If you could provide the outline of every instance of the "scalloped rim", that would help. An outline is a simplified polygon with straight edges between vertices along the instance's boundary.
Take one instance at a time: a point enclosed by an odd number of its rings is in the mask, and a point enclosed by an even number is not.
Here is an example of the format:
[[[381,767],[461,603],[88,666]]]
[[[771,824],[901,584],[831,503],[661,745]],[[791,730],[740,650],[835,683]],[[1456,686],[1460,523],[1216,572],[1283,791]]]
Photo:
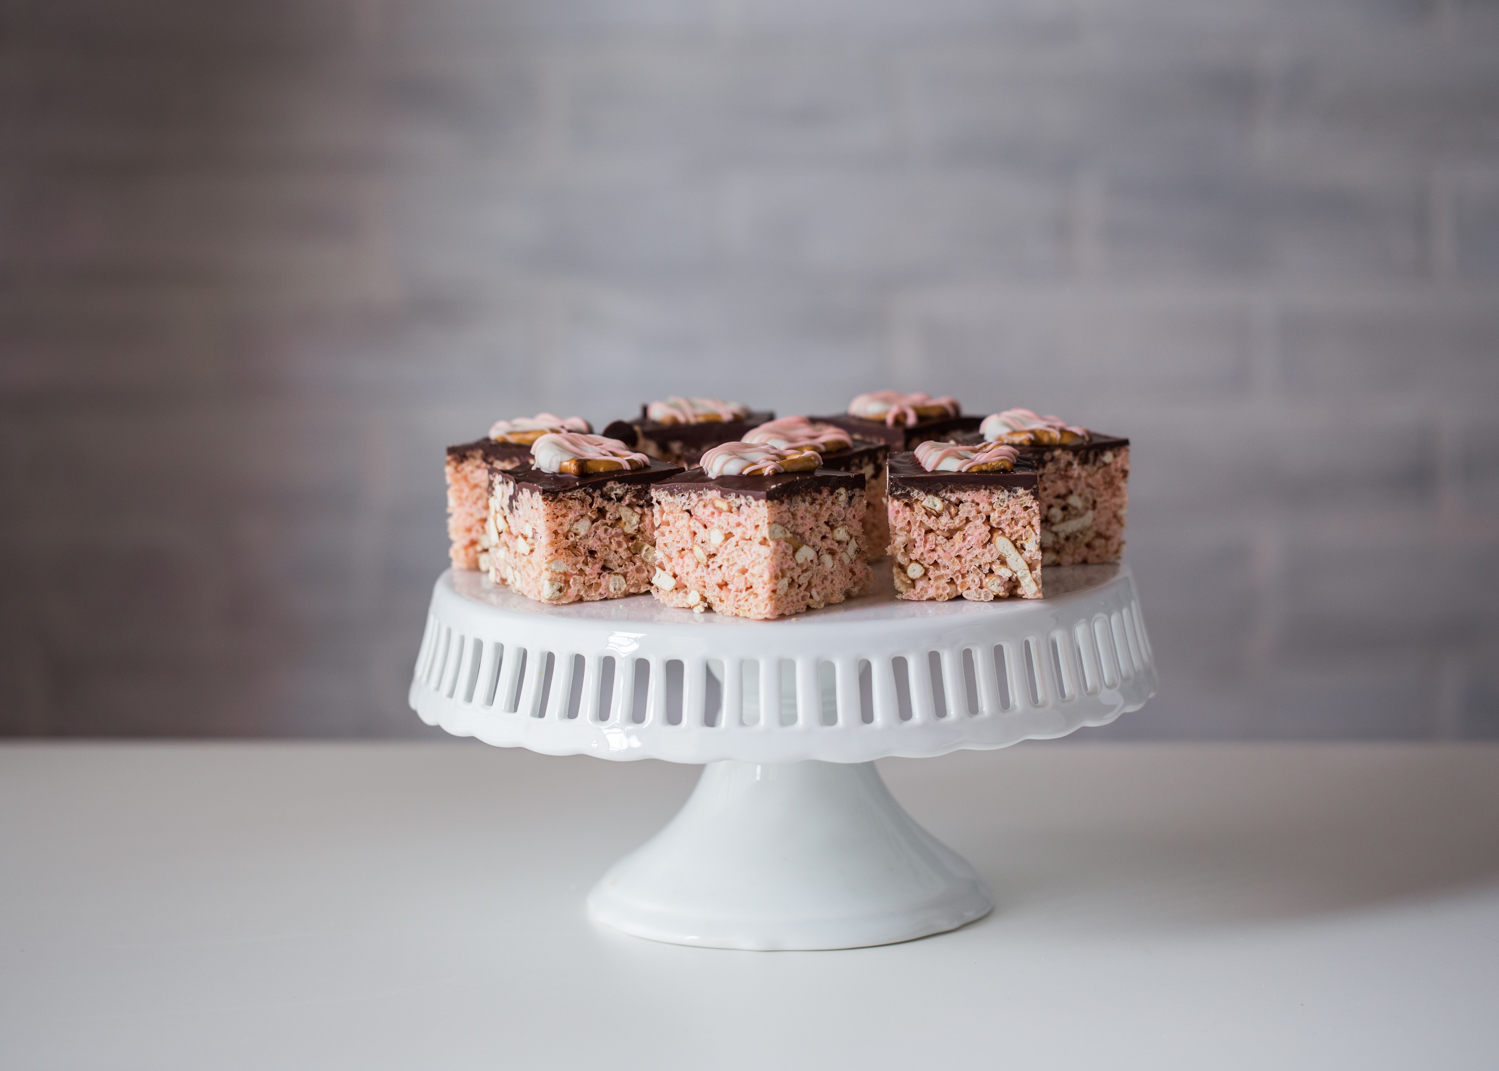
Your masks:
[[[1154,663],[1131,571],[1122,565],[1050,570],[1047,583],[1074,589],[1051,599],[986,603],[912,603],[895,600],[890,585],[848,603],[785,621],[755,622],[664,608],[649,596],[561,607],[532,603],[469,572],[446,571],[437,582],[410,692],[410,703],[425,723],[497,746],[517,746],[552,755],[588,754],[615,760],[650,758],[693,764],[720,760],[861,762],[888,756],[930,757],[962,749],[997,749],[1025,740],[1058,738],[1086,726],[1102,726],[1143,705],[1157,691]],[[794,663],[795,707],[816,714],[789,724],[740,724],[738,671],[746,659],[761,666]],[[684,711],[702,710],[703,667],[709,659],[723,662],[725,700],[716,725],[670,722],[662,672],[669,660],[683,661]],[[910,719],[891,717],[897,702],[889,667],[896,656],[906,658]],[[936,653],[942,692],[980,710],[938,717],[929,667]],[[600,717],[596,699],[598,665],[606,657],[615,659],[612,709]],[[623,700],[634,691],[635,666],[649,662],[650,681],[640,723]],[[583,701],[573,718],[564,717],[575,654],[584,656]],[[1002,646],[1012,705],[1004,708],[995,673],[983,653]],[[870,662],[874,722],[862,721],[857,666]],[[515,659],[495,665],[495,645],[529,651],[523,677]],[[819,663],[833,663],[837,692],[819,691]],[[820,724],[829,697],[836,706],[836,724]],[[546,652],[554,653],[549,690],[543,677]],[[976,652],[965,668],[964,649]]]

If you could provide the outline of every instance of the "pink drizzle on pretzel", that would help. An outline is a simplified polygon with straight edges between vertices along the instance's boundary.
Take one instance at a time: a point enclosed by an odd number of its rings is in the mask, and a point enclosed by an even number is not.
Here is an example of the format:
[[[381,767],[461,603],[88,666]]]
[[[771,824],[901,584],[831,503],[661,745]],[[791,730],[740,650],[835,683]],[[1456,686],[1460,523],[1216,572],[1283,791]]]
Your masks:
[[[965,472],[981,466],[998,462],[1008,463],[1012,470],[1020,452],[1012,446],[987,442],[975,445],[928,441],[917,445],[914,450],[915,459],[929,472],[946,471]]]
[[[554,414],[544,412],[530,418],[521,417],[510,420],[498,420],[489,431],[489,438],[496,439],[503,435],[530,431],[591,433],[591,427],[587,420],[580,417],[562,418]]]
[[[816,450],[821,454],[851,448],[853,437],[845,430],[826,423],[814,423],[805,416],[787,416],[761,425],[742,436],[742,442],[766,444],[784,448],[791,447]]]
[[[632,451],[623,443],[615,439],[589,434],[568,432],[544,434],[532,444],[531,450],[536,468],[551,473],[561,473],[563,463],[570,460],[612,460],[620,463],[625,470],[648,468],[651,460],[644,454]]]
[[[727,421],[744,419],[749,413],[749,408],[739,403],[709,398],[687,398],[679,396],[671,396],[663,401],[654,401],[648,404],[646,414],[648,420],[661,423],[681,423],[685,424],[700,423],[709,420]]]
[[[860,394],[851,401],[848,410],[849,415],[863,419],[876,420],[883,419],[887,426],[915,426],[922,418],[916,410],[920,407],[942,407],[949,418],[960,415],[960,406],[955,398],[948,396],[934,399],[930,395],[920,392],[908,394],[887,390]]]
[[[714,447],[703,454],[699,464],[711,479],[726,475],[770,475],[786,471],[780,463],[794,455],[801,456],[808,452],[803,448],[782,448],[770,445],[741,442],[731,442]]]
[[[1022,408],[1015,408],[987,416],[980,426],[980,434],[986,441],[998,439],[1006,433],[1039,429],[1047,429],[1058,433],[1069,432],[1085,440],[1092,436],[1088,429],[1066,424],[1057,416],[1042,416],[1031,410]]]

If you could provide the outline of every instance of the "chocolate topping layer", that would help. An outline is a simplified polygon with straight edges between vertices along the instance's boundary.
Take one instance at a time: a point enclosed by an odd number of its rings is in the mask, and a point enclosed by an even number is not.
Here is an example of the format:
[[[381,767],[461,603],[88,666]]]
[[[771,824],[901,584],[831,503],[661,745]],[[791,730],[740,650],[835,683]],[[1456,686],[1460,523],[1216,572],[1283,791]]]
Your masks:
[[[1033,462],[1023,454],[1012,472],[927,472],[911,452],[892,454],[889,463],[889,479],[888,492],[891,496],[898,497],[928,494],[947,488],[1003,487],[1035,490],[1038,483],[1038,474]]]
[[[886,443],[894,450],[906,450],[914,443],[933,438],[954,438],[957,432],[976,431],[983,418],[978,416],[958,416],[922,421],[910,427],[886,425],[882,420],[867,420],[843,414],[809,417],[814,421],[829,423],[842,428],[859,438]]]
[[[822,468],[812,471],[786,472],[763,476],[723,476],[716,479],[709,478],[700,467],[694,467],[660,484],[663,489],[709,492],[755,498],[780,499],[813,490],[844,488],[851,491],[864,489],[865,479],[862,474],[836,471]]]
[[[857,471],[870,464],[883,465],[890,448],[888,444],[855,438],[851,447],[841,450],[821,454],[822,460],[821,468],[852,472]]]
[[[1028,445],[1014,444],[1024,457],[1028,455],[1039,456],[1051,451],[1068,451],[1086,455],[1129,446],[1130,442],[1129,438],[1099,434],[1094,432],[1087,441],[1069,443]],[[967,444],[973,444],[983,441],[981,434],[977,430],[952,436],[952,441]]]
[[[653,460],[650,467],[637,470],[605,472],[580,476],[549,473],[528,465],[512,470],[491,470],[494,477],[514,480],[518,489],[529,489],[545,495],[599,487],[612,482],[628,484],[651,484],[683,472],[683,467]]]
[[[680,443],[689,449],[711,446],[740,439],[748,431],[774,418],[774,412],[752,412],[745,420],[671,424],[645,420],[646,405],[642,405],[642,412],[639,418],[611,422],[604,430],[604,436],[618,439],[633,448],[639,448],[639,439],[644,438],[660,443]]]
[[[472,442],[448,446],[445,453],[450,457],[458,457],[478,452],[485,461],[493,463],[500,460],[529,462],[531,458],[530,445],[502,443],[486,437]]]

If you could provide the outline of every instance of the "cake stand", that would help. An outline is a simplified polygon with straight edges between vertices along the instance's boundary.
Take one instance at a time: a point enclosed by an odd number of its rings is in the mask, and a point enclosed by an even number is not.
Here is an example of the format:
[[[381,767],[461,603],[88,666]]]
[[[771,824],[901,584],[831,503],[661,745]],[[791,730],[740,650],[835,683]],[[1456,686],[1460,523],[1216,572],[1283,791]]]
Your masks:
[[[538,604],[463,570],[443,573],[435,587],[409,702],[426,723],[491,744],[623,760],[649,758],[706,765],[697,787],[679,813],[654,838],[610,868],[587,898],[592,917],[631,934],[673,943],[742,949],[829,949],[884,944],[953,929],[988,913],[994,901],[967,862],[923,830],[892,798],[872,762],[883,756],[928,757],[960,749],[991,749],[1110,722],[1155,694],[1155,670],[1131,572],[1124,564],[1046,568],[1044,600],[928,603],[895,600],[888,566],[879,562],[873,592],[840,605],[769,623],[667,608],[649,596],[563,606]]]

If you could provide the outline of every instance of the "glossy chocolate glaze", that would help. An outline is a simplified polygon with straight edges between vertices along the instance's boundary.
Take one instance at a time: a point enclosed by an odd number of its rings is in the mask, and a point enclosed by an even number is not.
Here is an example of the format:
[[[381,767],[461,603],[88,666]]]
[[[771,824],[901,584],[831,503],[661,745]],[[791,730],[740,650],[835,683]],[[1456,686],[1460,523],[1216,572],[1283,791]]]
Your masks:
[[[816,470],[780,473],[762,476],[726,475],[715,479],[708,477],[702,468],[694,467],[660,484],[661,489],[709,493],[775,500],[815,490],[843,488],[850,491],[864,490],[865,478],[862,474],[820,468]]]
[[[448,446],[446,450],[447,457],[461,457],[477,453],[489,464],[508,463],[509,468],[519,464],[528,464],[531,458],[530,445],[501,443],[487,437],[473,442]]]
[[[887,443],[856,439],[850,448],[821,454],[822,460],[821,468],[850,472],[857,472],[870,465],[881,467],[885,464],[890,448]]]
[[[615,438],[638,450],[640,439],[649,439],[658,443],[681,443],[687,452],[701,451],[721,443],[739,440],[745,433],[774,418],[774,412],[752,412],[744,420],[726,421],[711,421],[689,424],[667,424],[646,420],[647,405],[642,405],[640,418],[612,422],[602,431],[606,437]]]
[[[883,421],[867,420],[843,414],[809,417],[811,421],[828,423],[848,431],[856,437],[886,443],[894,451],[908,450],[918,443],[930,439],[949,439],[958,433],[976,430],[984,418],[964,415],[922,421],[911,427],[885,425]]]
[[[683,467],[653,460],[649,468],[624,471],[605,472],[581,476],[549,473],[528,465],[512,470],[492,469],[492,478],[513,480],[518,488],[532,490],[544,495],[562,493],[584,489],[598,489],[609,483],[620,483],[629,485],[652,484],[683,472]]]
[[[1064,444],[1038,444],[1034,445],[1014,444],[1024,457],[1040,458],[1051,451],[1068,451],[1087,457],[1113,449],[1130,446],[1129,438],[1092,433],[1087,441]],[[984,440],[978,431],[953,436],[951,441],[966,444],[975,444]]]
[[[1000,487],[1035,490],[1038,483],[1038,474],[1034,464],[1023,455],[1013,472],[928,472],[916,459],[913,452],[893,453],[890,459],[888,493],[896,498],[940,492],[943,488],[967,488]]]

